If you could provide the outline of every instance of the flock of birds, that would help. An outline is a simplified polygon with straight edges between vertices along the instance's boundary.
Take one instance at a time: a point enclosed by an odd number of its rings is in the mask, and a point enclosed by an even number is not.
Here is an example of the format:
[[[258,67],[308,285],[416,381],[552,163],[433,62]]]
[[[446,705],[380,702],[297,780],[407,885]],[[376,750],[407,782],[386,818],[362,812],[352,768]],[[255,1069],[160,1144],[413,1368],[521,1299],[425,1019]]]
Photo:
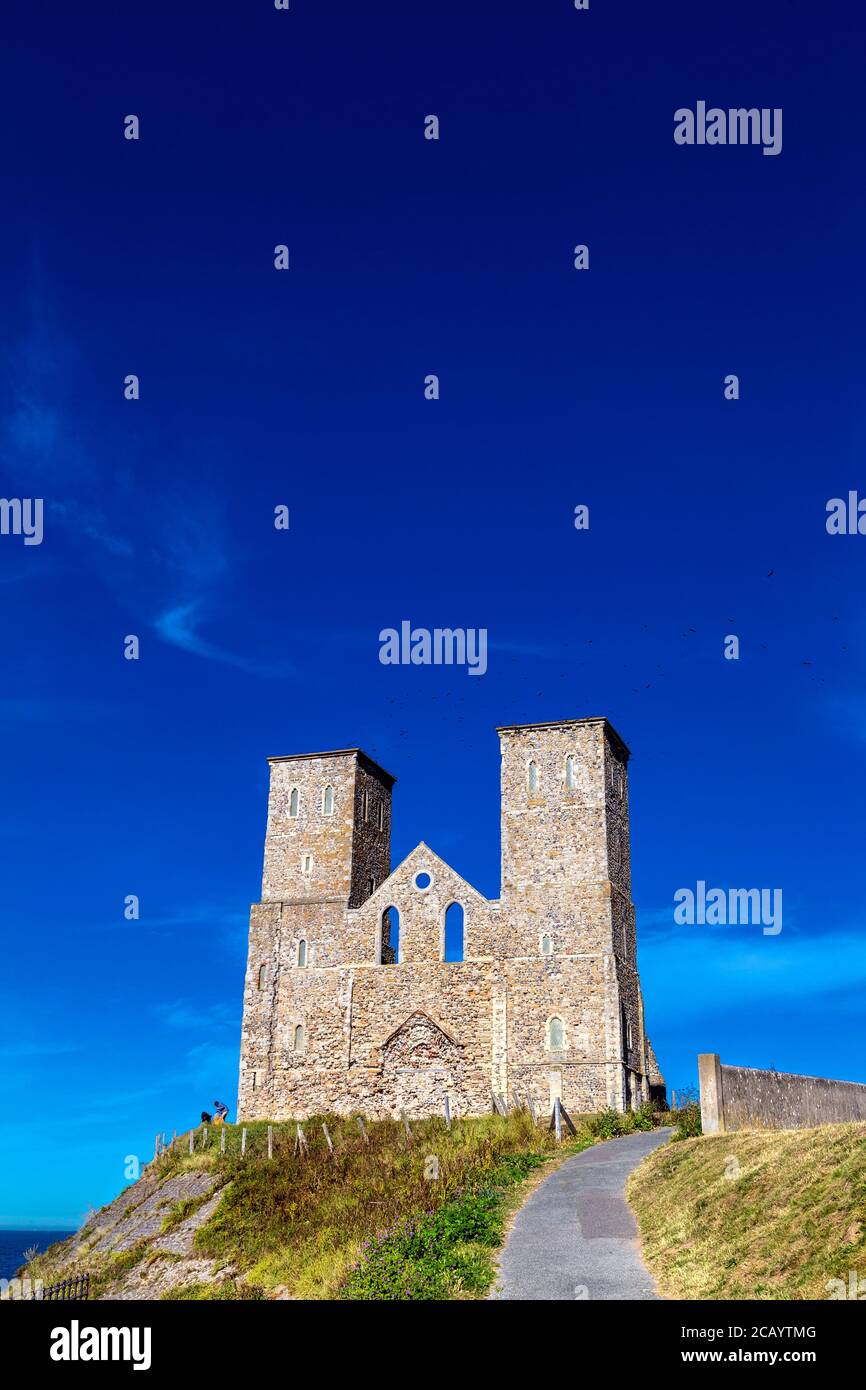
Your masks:
[[[433,703],[440,701],[453,701],[452,707],[463,705],[467,697],[450,689],[438,694],[431,694],[428,687],[418,687],[411,695],[424,698]],[[395,712],[402,712],[416,706],[408,691],[403,697],[390,696],[386,704],[395,707]],[[639,693],[653,688],[654,682],[667,675],[662,666],[657,665],[655,679],[631,688],[632,693]],[[680,635],[680,640],[686,641],[699,634],[698,628],[690,627]],[[535,693],[534,699],[549,699],[551,691],[540,690]],[[402,739],[408,737],[410,730],[406,727],[397,729],[397,736]],[[809,680],[821,684],[826,683],[826,677],[813,674]],[[573,672],[559,671],[558,680],[563,681],[573,676]],[[734,618],[728,617],[729,632],[733,633],[737,630]],[[814,662],[804,659],[799,663],[802,668],[811,668]],[[465,723],[463,714],[457,714],[453,722],[458,725]],[[759,651],[769,651],[768,643],[758,643]],[[520,659],[516,656],[510,656],[507,661],[513,665]],[[767,580],[773,578],[776,572],[771,569],[766,576]],[[847,644],[840,644],[839,651],[848,652]],[[592,638],[584,640],[583,645],[593,646]],[[371,751],[374,755],[378,750],[376,744],[371,744]],[[466,743],[467,739],[463,737],[456,740],[458,744]],[[405,759],[411,762],[413,754],[405,753]],[[649,624],[643,624],[643,631],[649,631]],[[563,646],[568,649],[572,644],[566,641]],[[839,616],[833,616],[833,622],[839,622]]]

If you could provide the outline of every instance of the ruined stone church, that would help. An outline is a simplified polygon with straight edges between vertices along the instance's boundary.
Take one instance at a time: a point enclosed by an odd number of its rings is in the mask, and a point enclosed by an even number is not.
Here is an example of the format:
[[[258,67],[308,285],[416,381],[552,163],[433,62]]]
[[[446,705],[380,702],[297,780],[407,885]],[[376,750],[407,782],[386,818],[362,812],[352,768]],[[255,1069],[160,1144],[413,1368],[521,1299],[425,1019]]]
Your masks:
[[[646,1031],[636,952],[635,911],[631,900],[627,769],[629,750],[605,718],[501,727],[501,890],[498,899],[486,899],[422,841],[392,873],[390,851],[393,777],[358,748],[272,758],[261,902],[252,906],[243,1016],[238,1113],[240,1119],[283,1119],[330,1111],[379,1117],[442,1114],[446,1096],[454,1115],[489,1113],[501,1101],[530,1099],[537,1111],[548,1113],[557,1096],[571,1113],[634,1107],[665,1092]]]

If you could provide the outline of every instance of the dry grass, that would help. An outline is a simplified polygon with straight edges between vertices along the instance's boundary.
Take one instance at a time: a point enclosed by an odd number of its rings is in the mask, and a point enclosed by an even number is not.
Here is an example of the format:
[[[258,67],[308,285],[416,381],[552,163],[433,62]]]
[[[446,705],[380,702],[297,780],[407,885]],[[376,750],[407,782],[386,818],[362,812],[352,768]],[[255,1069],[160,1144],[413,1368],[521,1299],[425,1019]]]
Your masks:
[[[411,1142],[400,1123],[384,1121],[366,1125],[366,1142],[355,1120],[330,1115],[310,1119],[305,1126],[309,1147],[305,1156],[295,1153],[295,1123],[273,1124],[273,1159],[267,1160],[267,1123],[248,1124],[246,1156],[240,1155],[240,1130],[233,1126],[226,1131],[226,1154],[219,1154],[219,1131],[210,1131],[207,1148],[187,1152],[186,1138],[148,1167],[141,1189],[144,1194],[180,1174],[202,1169],[214,1172],[221,1194],[218,1207],[195,1235],[191,1257],[213,1261],[212,1268],[234,1270],[232,1281],[174,1290],[162,1296],[190,1298],[272,1296],[306,1299],[340,1299],[353,1267],[381,1234],[465,1201],[471,1209],[472,1193],[495,1188],[496,1200],[485,1214],[485,1236],[461,1252],[468,1271],[464,1292],[460,1279],[451,1280],[444,1297],[479,1296],[493,1275],[494,1238],[523,1185],[542,1166],[592,1142],[588,1135],[559,1147],[545,1126],[536,1127],[525,1113],[457,1119],[449,1131],[441,1118],[412,1123]],[[144,1268],[156,1256],[153,1240],[180,1225],[206,1197],[167,1205],[153,1235],[125,1254],[97,1253],[84,1233],[43,1255],[30,1272],[52,1279],[88,1269],[98,1292],[111,1295],[133,1266]],[[91,1234],[111,1229],[112,1208],[94,1215]],[[329,1151],[321,1122],[326,1121],[335,1151]],[[431,1156],[438,1160],[435,1178],[431,1173]]]
[[[633,1172],[627,1192],[639,1222],[643,1253],[664,1297],[691,1299],[828,1299],[830,1279],[847,1280],[850,1269],[866,1278],[866,1123],[784,1131],[750,1131],[692,1139],[656,1150]]]

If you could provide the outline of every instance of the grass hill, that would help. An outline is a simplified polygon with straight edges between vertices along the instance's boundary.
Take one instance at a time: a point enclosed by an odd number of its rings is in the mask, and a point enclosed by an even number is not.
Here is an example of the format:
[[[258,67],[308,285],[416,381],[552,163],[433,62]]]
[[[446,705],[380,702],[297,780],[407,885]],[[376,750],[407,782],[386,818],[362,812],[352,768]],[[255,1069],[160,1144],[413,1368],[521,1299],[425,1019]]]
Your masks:
[[[648,1157],[631,1176],[627,1192],[639,1223],[643,1253],[663,1297],[693,1299],[824,1299],[842,1296],[835,1279],[846,1285],[853,1269],[866,1279],[866,1124],[858,1123],[788,1131],[747,1131],[695,1138],[664,1146]]]
[[[304,1122],[308,1151],[296,1152],[296,1124],[273,1124],[273,1158],[267,1158],[267,1124],[247,1125],[247,1154],[240,1155],[241,1131],[235,1126],[225,1127],[225,1153],[220,1152],[220,1129],[194,1132],[194,1151],[190,1154],[187,1136],[147,1166],[140,1179],[87,1221],[77,1235],[39,1256],[26,1272],[49,1283],[76,1273],[90,1272],[92,1297],[118,1299],[250,1299],[254,1298],[439,1299],[485,1296],[495,1277],[494,1258],[509,1210],[528,1180],[550,1163],[593,1142],[592,1125],[584,1121],[577,1139],[558,1147],[545,1126],[536,1126],[524,1111],[506,1116],[454,1119],[450,1131],[441,1118],[412,1123],[408,1137],[401,1122],[358,1123],[357,1119],[322,1116]]]

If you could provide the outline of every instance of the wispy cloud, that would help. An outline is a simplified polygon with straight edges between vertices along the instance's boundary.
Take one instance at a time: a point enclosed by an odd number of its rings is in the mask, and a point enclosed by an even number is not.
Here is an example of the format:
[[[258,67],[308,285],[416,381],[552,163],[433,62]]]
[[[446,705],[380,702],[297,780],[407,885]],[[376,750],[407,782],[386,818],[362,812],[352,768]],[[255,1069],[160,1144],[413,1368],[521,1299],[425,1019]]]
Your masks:
[[[283,659],[262,659],[233,652],[206,639],[199,630],[206,617],[207,606],[203,598],[197,597],[181,603],[161,613],[154,622],[154,627],[161,640],[194,655],[233,666],[250,674],[288,676],[291,672],[291,665]]]
[[[205,1003],[180,999],[161,1003],[153,1009],[154,1016],[166,1027],[181,1030],[198,1030],[202,1032],[210,1032],[230,1026],[235,1027],[237,1023],[237,1011],[229,1007],[227,1003],[219,1001]]]
[[[0,1045],[0,1060],[20,1060],[71,1054],[80,1050],[77,1046],[64,1042],[56,1042],[43,1040],[31,1041],[24,1040]]]
[[[202,660],[217,662],[257,676],[288,677],[293,671],[286,659],[237,649],[231,642],[215,639],[205,631],[231,627],[232,611],[225,589],[233,574],[222,500],[199,471],[195,485],[177,483],[177,462],[186,450],[192,453],[193,441],[178,439],[171,462],[164,460],[132,406],[129,427],[112,439],[110,422],[98,437],[77,416],[75,386],[84,371],[75,345],[51,322],[43,300],[33,296],[30,328],[5,350],[6,374],[0,394],[0,445],[5,446],[4,477],[27,477],[27,495],[44,495],[47,516],[64,545],[45,552],[45,561],[87,568],[130,615],[130,631],[151,627],[166,644]],[[33,583],[34,565],[19,565],[14,580]],[[247,610],[242,623],[235,624],[242,646],[250,633]],[[206,445],[198,432],[194,447],[197,456]],[[21,495],[23,487],[10,485],[12,495]]]
[[[60,719],[69,719],[81,715],[104,716],[104,708],[94,702],[69,701],[57,698],[36,695],[34,696],[8,697],[0,698],[0,722],[7,720],[17,722],[51,722]]]
[[[854,929],[826,933],[784,932],[779,937],[762,937],[759,928],[702,927],[674,926],[671,931],[639,940],[640,965],[646,994],[655,1013],[690,1020],[701,1019],[708,1010],[718,1011],[721,1001],[726,1001],[731,1011],[778,1011],[796,1001],[812,1001],[819,1014],[818,996],[844,992],[860,995],[866,988],[866,935]]]

